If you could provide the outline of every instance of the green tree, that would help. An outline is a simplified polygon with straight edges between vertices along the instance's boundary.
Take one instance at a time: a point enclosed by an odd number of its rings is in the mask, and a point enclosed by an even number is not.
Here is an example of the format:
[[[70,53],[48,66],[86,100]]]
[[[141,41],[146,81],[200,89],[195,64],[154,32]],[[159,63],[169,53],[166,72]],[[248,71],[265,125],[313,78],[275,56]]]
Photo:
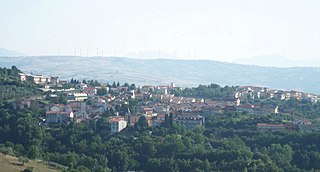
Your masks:
[[[139,85],[137,89],[137,94],[141,94],[141,89]]]
[[[24,165],[29,162],[29,159],[25,157],[20,157],[19,156],[18,161],[22,163],[22,165]]]
[[[58,103],[63,104],[67,104],[67,98],[66,94],[61,94],[58,99]]]
[[[292,159],[293,152],[291,146],[287,145],[288,144],[281,146],[283,145],[277,144],[273,144],[268,148],[270,158],[274,161],[273,162],[277,164],[278,166],[288,170],[292,167],[291,166],[290,162]]]
[[[5,155],[13,155],[13,149],[10,147],[0,147],[0,152],[4,154]]]
[[[102,88],[97,90],[97,93],[99,96],[103,96],[107,94],[107,92],[108,92],[106,87],[102,87]]]
[[[135,84],[131,84],[129,88],[129,90],[135,90],[136,88]]]
[[[67,167],[73,168],[75,165],[77,161],[78,157],[77,158],[78,155],[74,153],[68,152],[66,156],[66,160],[65,160],[67,165],[69,166]]]
[[[27,168],[22,171],[24,172],[33,172],[32,168],[28,167]]]
[[[148,127],[148,123],[145,116],[143,114],[139,119],[137,125],[139,130],[140,129],[144,129]]]
[[[112,88],[116,88],[117,86],[115,82],[113,82],[112,87]]]
[[[28,158],[33,159],[40,157],[40,151],[38,147],[33,145],[31,146],[30,147],[28,153]]]

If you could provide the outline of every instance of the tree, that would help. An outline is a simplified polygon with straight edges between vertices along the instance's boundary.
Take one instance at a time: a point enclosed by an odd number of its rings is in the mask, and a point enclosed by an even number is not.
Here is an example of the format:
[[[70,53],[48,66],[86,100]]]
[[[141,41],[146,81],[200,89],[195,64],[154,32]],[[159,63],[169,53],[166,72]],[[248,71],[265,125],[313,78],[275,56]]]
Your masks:
[[[148,123],[145,116],[143,114],[139,119],[137,125],[138,125],[138,129],[144,129],[148,127]]]
[[[109,124],[110,125],[107,118],[105,118],[110,116],[111,115],[105,117],[101,117],[101,118],[97,120],[96,124],[97,130],[102,131],[102,130],[106,130],[108,128],[110,128]]]
[[[94,82],[94,86],[100,86],[101,85],[96,79]]]
[[[131,84],[129,90],[135,90],[136,88],[135,84]]]
[[[76,162],[77,162],[78,156],[77,158],[77,154],[69,152],[68,153],[66,156],[66,160],[65,158],[66,164],[69,166],[67,167],[73,168],[74,167]]]
[[[31,146],[30,147],[28,153],[28,158],[34,159],[39,157],[40,155],[40,151],[38,147],[33,145]]]
[[[117,86],[115,82],[113,82],[112,87],[112,88],[116,88]]]
[[[292,159],[293,152],[291,146],[287,145],[288,144],[281,146],[283,145],[277,144],[273,144],[268,148],[270,158],[280,167],[284,168],[288,170],[291,166],[290,162]]]
[[[22,147],[24,146],[20,144],[16,144],[14,148],[15,151],[17,155],[23,155],[25,151],[24,147]]]
[[[102,88],[97,90],[97,94],[100,96],[103,96],[107,94],[107,88],[106,87],[102,87]]]
[[[27,168],[22,171],[24,172],[33,172],[33,170],[29,167],[27,167]]]
[[[0,147],[0,152],[4,154],[5,155],[12,155],[13,153],[13,151],[11,147]]]
[[[170,119],[170,115],[169,114],[165,114],[165,121],[164,126],[168,128],[172,127],[171,126],[171,122],[169,121]]]
[[[67,104],[67,96],[65,94],[61,94],[58,99],[58,103],[63,104]]]
[[[140,94],[141,93],[141,89],[139,85],[137,89],[137,94]]]
[[[22,163],[22,165],[24,165],[29,162],[29,159],[25,157],[22,157],[22,156],[18,158],[18,161]]]

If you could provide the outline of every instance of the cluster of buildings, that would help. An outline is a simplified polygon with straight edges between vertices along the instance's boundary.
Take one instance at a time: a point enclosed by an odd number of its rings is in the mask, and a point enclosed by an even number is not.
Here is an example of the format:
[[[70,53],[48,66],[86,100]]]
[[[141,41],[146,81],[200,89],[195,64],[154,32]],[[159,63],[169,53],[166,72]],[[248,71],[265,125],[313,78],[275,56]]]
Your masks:
[[[122,86],[106,88],[107,92],[112,92],[113,94],[98,95],[98,90],[106,85],[93,87],[83,83],[74,85],[73,89],[66,89],[61,92],[67,95],[67,104],[49,104],[44,108],[47,109],[46,116],[44,120],[45,124],[63,122],[68,122],[72,119],[78,122],[94,118],[97,119],[108,113],[112,112],[109,117],[110,129],[111,132],[119,132],[125,128],[136,125],[142,116],[145,117],[148,127],[157,127],[165,123],[167,117],[169,114],[174,115],[173,122],[185,125],[188,128],[193,128],[199,126],[204,125],[205,121],[205,116],[202,115],[200,111],[202,106],[206,106],[204,99],[177,97],[168,93],[173,89],[181,89],[181,88],[169,86],[160,86],[156,87],[150,86],[145,86],[141,88],[141,92],[137,93],[137,89],[131,90],[127,87]],[[53,100],[59,98],[59,92],[47,94],[48,99]],[[135,110],[131,112],[129,105],[129,100],[133,100],[138,103],[134,106]]]
[[[112,132],[117,132],[123,130],[123,125],[126,121],[126,127],[131,127],[137,124],[142,115],[146,120],[148,127],[158,127],[165,123],[169,115],[172,115],[172,122],[175,123],[184,124],[188,128],[192,128],[204,125],[205,121],[205,117],[201,115],[199,111],[204,102],[204,99],[186,98],[180,97],[176,97],[168,93],[174,89],[182,89],[177,87],[175,88],[173,83],[171,86],[143,86],[141,89],[141,93],[137,93],[133,90],[129,91],[120,87],[117,89],[113,88],[113,91],[120,94],[109,101],[106,106],[109,109],[118,109],[115,107],[122,107],[129,103],[127,100],[132,98],[138,102],[135,112],[131,112],[129,108],[122,116],[114,116],[110,117],[111,129]],[[119,128],[114,128],[117,126]]]
[[[292,98],[299,100],[304,100],[309,101],[313,103],[318,103],[316,102],[320,101],[320,97],[318,95],[307,93],[291,90],[292,91],[287,91],[271,89],[264,87],[243,86],[242,86],[240,86],[235,94],[235,98],[242,98],[261,99],[267,99],[284,100],[288,100]]]
[[[255,103],[255,101],[248,101],[248,99],[272,99],[287,100],[291,98],[295,98],[301,100],[308,100],[312,102],[317,102],[320,98],[316,95],[293,91],[272,90],[267,88],[246,86],[238,87],[234,93],[234,97],[221,100],[214,100],[201,98],[176,96],[169,93],[183,89],[173,83],[168,86],[164,85],[160,86],[145,86],[133,89],[125,86],[112,86],[105,84],[98,86],[91,86],[85,83],[73,83],[71,88],[58,88],[68,82],[62,82],[56,77],[48,77],[37,75],[20,74],[20,79],[24,81],[28,80],[44,86],[43,91],[48,91],[43,98],[52,102],[56,102],[62,94],[66,95],[67,102],[64,104],[50,103],[44,104],[38,103],[37,105],[46,110],[45,117],[42,124],[59,123],[67,123],[73,120],[79,122],[92,119],[98,119],[104,116],[109,116],[108,120],[110,124],[110,131],[114,133],[119,132],[128,127],[136,125],[141,117],[144,117],[149,127],[157,127],[163,125],[170,115],[173,123],[185,125],[187,129],[205,125],[205,118],[209,115],[217,113],[226,113],[243,112],[255,114],[267,114],[290,113],[281,109],[275,104],[267,104]],[[302,130],[309,130],[312,125],[307,123],[287,124],[270,124],[258,123],[257,126],[258,131],[270,131],[293,130],[299,128]],[[14,106],[22,108],[30,106],[36,100],[24,100],[19,102],[15,102]],[[135,103],[134,108],[129,104],[133,99]],[[106,92],[102,94],[97,94],[102,90]]]
[[[23,81],[31,81],[37,84],[47,84],[51,83],[54,84],[58,84],[59,82],[59,77],[49,77],[41,75],[37,75],[29,74],[19,73],[20,80]]]

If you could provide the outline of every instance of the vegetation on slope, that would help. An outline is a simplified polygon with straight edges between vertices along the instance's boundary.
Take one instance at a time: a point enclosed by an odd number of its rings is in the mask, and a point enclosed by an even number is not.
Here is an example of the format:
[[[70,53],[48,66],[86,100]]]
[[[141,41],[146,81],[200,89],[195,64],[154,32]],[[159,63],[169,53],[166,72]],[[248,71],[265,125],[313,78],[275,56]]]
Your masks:
[[[41,159],[47,163],[57,163],[67,167],[63,171],[199,171],[309,171],[320,170],[320,144],[320,132],[300,133],[296,131],[285,132],[260,133],[255,130],[255,125],[259,122],[282,121],[290,118],[292,114],[279,115],[271,114],[259,115],[244,113],[224,113],[208,115],[206,127],[198,127],[188,131],[184,126],[176,125],[169,120],[162,126],[157,128],[150,128],[146,126],[146,121],[140,120],[137,127],[128,128],[119,134],[112,134],[105,132],[108,126],[106,116],[80,123],[72,122],[68,125],[60,124],[48,127],[39,125],[40,119],[45,114],[42,110],[34,107],[21,109],[13,109],[11,105],[7,100],[14,97],[26,96],[21,92],[16,92],[10,96],[5,97],[0,105],[0,152],[7,155],[31,159]],[[292,107],[302,117],[307,116],[311,111],[313,116],[317,118],[317,110],[311,108],[318,108],[320,104],[310,105],[300,101],[289,102],[282,105]],[[214,90],[210,87],[223,89],[217,86],[213,85],[191,91],[191,95],[206,96],[208,90]],[[22,89],[32,92],[36,90],[34,86],[17,82]],[[2,79],[7,81],[11,74],[2,75]],[[225,95],[212,92],[212,96],[217,97]],[[183,92],[179,94],[189,94]]]

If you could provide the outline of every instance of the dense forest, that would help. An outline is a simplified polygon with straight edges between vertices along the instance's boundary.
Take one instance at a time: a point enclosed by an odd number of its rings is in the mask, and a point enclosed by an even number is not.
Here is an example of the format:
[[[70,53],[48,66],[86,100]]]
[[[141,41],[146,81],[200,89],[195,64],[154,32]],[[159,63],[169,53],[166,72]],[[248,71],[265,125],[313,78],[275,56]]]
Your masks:
[[[99,172],[108,171],[192,171],[309,171],[320,170],[320,133],[316,132],[310,133],[301,133],[296,131],[265,133],[258,132],[255,128],[256,123],[287,120],[290,116],[273,114],[257,115],[245,113],[232,113],[212,114],[207,117],[205,127],[199,127],[192,129],[187,129],[183,126],[174,124],[169,120],[159,128],[149,128],[143,120],[139,121],[137,127],[126,128],[123,132],[116,134],[111,134],[108,130],[107,118],[94,119],[80,123],[72,122],[67,125],[62,123],[50,126],[44,126],[38,125],[44,115],[44,110],[33,107],[21,109],[14,109],[11,104],[12,98],[30,96],[41,94],[36,85],[27,82],[22,84],[17,78],[18,69],[13,67],[9,69],[1,68],[0,91],[1,95],[0,112],[0,153],[31,159],[41,159],[48,163],[60,164],[62,171],[95,171]],[[228,97],[228,91],[234,87],[221,88],[215,85],[206,86],[220,91],[202,91],[207,89],[200,86],[196,89],[188,89],[176,94],[185,95],[192,95],[218,98],[219,97]],[[307,115],[309,110],[313,117],[317,117],[319,103],[314,105],[296,100],[285,102],[280,106],[287,106],[296,109],[296,113],[302,116]]]

